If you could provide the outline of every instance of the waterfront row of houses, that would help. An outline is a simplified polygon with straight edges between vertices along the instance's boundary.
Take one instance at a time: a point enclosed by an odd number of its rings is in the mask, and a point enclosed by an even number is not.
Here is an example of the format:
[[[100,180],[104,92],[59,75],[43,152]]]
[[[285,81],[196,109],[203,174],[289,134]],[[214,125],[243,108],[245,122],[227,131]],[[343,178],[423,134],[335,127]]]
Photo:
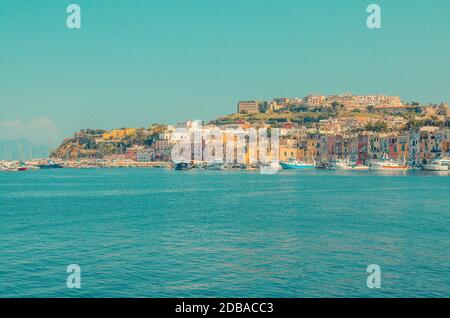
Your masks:
[[[426,163],[450,152],[450,129],[434,127],[424,127],[402,132],[379,133],[366,131],[359,133],[335,133],[295,126],[289,126],[279,129],[279,140],[277,149],[280,161],[287,161],[291,159],[310,161],[324,162],[339,158],[347,159],[364,163],[371,159],[381,158],[386,155],[394,159],[403,159],[412,165],[418,165]],[[163,161],[167,162],[172,161],[172,149],[177,143],[184,142],[183,136],[189,136],[186,132],[180,133],[175,126],[169,126],[167,132],[160,134],[150,146],[134,145],[126,149],[123,153],[110,155],[104,158],[110,160],[144,162]],[[192,134],[196,131],[204,134],[204,131],[215,129],[219,131],[223,144],[223,156],[220,160],[226,161],[225,154],[230,140],[227,134],[232,129],[240,129],[244,131],[252,126],[238,125],[231,125],[218,127],[210,125],[198,127],[196,122],[185,123],[188,134]],[[251,149],[247,144],[245,158],[249,161]],[[206,141],[202,140],[202,147],[206,147]],[[194,150],[190,160],[199,159],[194,157]],[[259,162],[259,154],[255,153],[256,158]],[[192,150],[195,147],[192,140]],[[272,147],[269,142],[268,148]]]
[[[306,138],[298,140],[286,139],[281,139],[282,145],[280,145],[280,160],[284,161],[294,158],[300,160],[305,160],[328,161],[338,158],[343,158],[364,163],[371,159],[381,158],[386,155],[394,159],[403,159],[412,165],[418,165],[426,163],[434,159],[447,154],[450,152],[450,129],[442,129],[435,127],[424,127],[404,132],[380,133],[368,132],[364,132],[360,134],[329,134],[307,133]]]
[[[157,161],[166,161],[164,160],[158,160],[161,158],[157,158],[155,150],[153,148],[140,145],[134,145],[125,149],[124,153],[113,154],[105,157],[104,159],[112,161],[128,161],[144,163],[152,162]],[[170,155],[166,158],[169,162]]]

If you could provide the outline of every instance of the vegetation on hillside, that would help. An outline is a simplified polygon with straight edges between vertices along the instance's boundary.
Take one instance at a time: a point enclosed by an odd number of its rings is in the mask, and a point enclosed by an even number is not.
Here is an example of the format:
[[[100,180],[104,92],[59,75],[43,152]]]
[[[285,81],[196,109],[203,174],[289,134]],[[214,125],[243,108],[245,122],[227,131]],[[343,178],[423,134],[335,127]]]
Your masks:
[[[164,133],[167,127],[166,125],[158,124],[154,124],[147,128],[139,128],[132,134],[127,135],[119,140],[108,141],[102,138],[103,134],[107,132],[103,130],[84,129],[74,134],[74,137],[66,138],[59,147],[52,151],[51,157],[68,159],[87,158],[102,158],[109,155],[123,153],[127,147],[134,145],[144,145],[151,146],[154,141],[158,138],[159,134]]]

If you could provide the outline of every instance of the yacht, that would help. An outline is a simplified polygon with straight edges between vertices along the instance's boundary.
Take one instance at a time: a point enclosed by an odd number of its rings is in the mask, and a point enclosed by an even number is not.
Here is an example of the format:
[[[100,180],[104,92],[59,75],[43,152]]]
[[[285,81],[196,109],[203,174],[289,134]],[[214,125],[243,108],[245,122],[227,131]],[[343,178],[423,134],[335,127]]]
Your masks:
[[[438,158],[431,161],[431,162],[427,164],[422,166],[423,171],[424,170],[431,171],[449,171],[450,159],[446,158]]]
[[[56,169],[63,168],[63,165],[59,163],[56,163],[51,160],[50,160],[46,163],[42,164],[38,164],[37,167],[41,169]]]
[[[370,170],[379,171],[386,171],[384,170],[393,171],[401,171],[408,170],[409,166],[406,164],[406,160],[401,161],[392,159],[384,155],[382,159],[374,160],[372,160],[369,164],[369,168]]]
[[[332,171],[333,170],[359,170],[357,171],[369,170],[369,166],[365,165],[361,165],[356,162],[352,162],[348,160],[339,159],[335,159],[337,160],[332,161],[330,166]]]
[[[223,166],[223,162],[219,161],[215,161],[211,163],[206,166],[206,169],[209,170],[222,170]]]

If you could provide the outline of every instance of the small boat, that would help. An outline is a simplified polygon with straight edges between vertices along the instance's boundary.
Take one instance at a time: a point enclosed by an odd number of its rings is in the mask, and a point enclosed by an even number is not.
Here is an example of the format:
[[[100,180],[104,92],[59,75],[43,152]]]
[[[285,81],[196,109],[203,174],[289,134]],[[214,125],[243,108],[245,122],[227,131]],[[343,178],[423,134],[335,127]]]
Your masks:
[[[234,164],[229,163],[225,163],[222,168],[224,170],[229,170],[236,169],[234,165]]]
[[[16,166],[10,166],[8,167],[4,167],[0,170],[5,171],[18,171],[18,167]]]
[[[34,170],[38,170],[40,169],[36,166],[29,164],[25,162],[20,162],[18,167],[17,168],[18,171],[27,171]]]
[[[215,161],[212,163],[207,165],[206,168],[208,170],[222,170],[223,167],[223,163],[219,161]]]
[[[406,160],[403,160],[403,162],[389,158],[386,154],[382,159],[370,161],[369,166],[369,170],[378,171],[404,171],[409,169],[409,167],[406,163]]]
[[[193,162],[191,166],[192,169],[205,169],[205,163],[203,162]]]
[[[281,167],[284,169],[300,169],[304,170],[315,169],[316,165],[314,161],[314,163],[308,163],[304,161],[299,161],[295,159],[291,159],[289,160],[280,162]]]
[[[326,162],[322,162],[316,165],[316,169],[321,170],[332,170],[333,168],[331,163]]]
[[[185,162],[179,162],[181,163],[176,163],[174,169],[177,170],[189,170],[191,167],[189,163]]]
[[[282,168],[279,162],[277,161],[272,161],[274,162],[262,163],[260,165],[260,169],[262,173],[271,174],[275,173],[281,169]]]
[[[222,166],[222,170],[235,170],[246,169],[246,165],[245,164],[231,163],[226,163]]]
[[[43,169],[56,169],[63,168],[63,166],[62,164],[54,163],[53,161],[49,161],[49,162],[45,164],[41,164],[37,165],[38,168]]]
[[[365,171],[369,170],[369,166],[365,165],[358,164],[357,162],[352,162],[348,160],[338,159],[337,159],[331,162],[331,169],[334,170],[348,170]]]
[[[448,171],[449,169],[449,165],[450,161],[444,158],[439,158],[432,161],[428,164],[422,166],[422,169],[428,171]]]

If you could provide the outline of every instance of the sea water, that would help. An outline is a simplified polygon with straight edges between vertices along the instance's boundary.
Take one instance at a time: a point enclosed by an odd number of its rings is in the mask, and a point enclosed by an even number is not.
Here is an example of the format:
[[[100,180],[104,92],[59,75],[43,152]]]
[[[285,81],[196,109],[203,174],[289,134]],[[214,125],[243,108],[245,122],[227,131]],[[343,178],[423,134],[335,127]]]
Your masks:
[[[56,169],[46,171],[0,172],[0,297],[450,297],[450,175],[446,173],[409,172],[392,174],[360,171],[282,171],[273,175],[264,175],[254,171],[177,171],[161,169]],[[81,269],[81,289],[68,289],[66,267],[76,263]],[[366,268],[371,264],[378,264],[381,270],[381,288],[368,288]]]

